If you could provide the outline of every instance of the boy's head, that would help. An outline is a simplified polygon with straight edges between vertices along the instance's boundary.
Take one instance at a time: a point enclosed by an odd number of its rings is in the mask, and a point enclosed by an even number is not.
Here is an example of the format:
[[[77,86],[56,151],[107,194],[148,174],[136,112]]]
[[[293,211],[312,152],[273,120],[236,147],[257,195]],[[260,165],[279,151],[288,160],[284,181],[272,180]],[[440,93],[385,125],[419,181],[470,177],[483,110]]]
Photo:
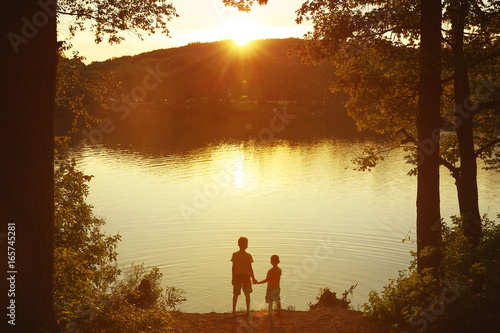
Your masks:
[[[238,246],[239,246],[241,250],[245,250],[248,246],[248,239],[245,237],[240,237],[238,240]]]
[[[273,264],[275,266],[279,264],[280,263],[279,256],[275,254],[271,256],[271,264]]]

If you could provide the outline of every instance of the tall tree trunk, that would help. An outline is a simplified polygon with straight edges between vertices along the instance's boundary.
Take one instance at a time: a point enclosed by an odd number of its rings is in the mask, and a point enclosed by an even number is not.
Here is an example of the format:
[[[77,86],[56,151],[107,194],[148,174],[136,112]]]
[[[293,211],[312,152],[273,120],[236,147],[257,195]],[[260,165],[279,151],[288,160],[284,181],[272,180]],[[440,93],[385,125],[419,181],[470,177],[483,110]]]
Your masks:
[[[452,27],[453,41],[452,46],[455,76],[454,83],[454,92],[456,125],[456,131],[459,143],[460,159],[461,163],[459,176],[456,180],[460,212],[464,223],[464,233],[473,240],[474,245],[478,244],[479,240],[482,236],[481,219],[479,210],[477,180],[477,165],[474,146],[473,129],[473,116],[470,104],[470,92],[468,74],[468,68],[465,57],[464,48],[464,34],[465,20],[469,12],[469,5],[468,1],[460,1],[460,5],[453,10]]]
[[[2,108],[0,118],[0,149],[1,159],[0,182],[0,204],[1,234],[7,234],[8,238],[2,238],[2,268],[8,279],[2,278],[2,332],[57,332],[58,327],[53,304],[53,249],[54,205],[53,181],[54,113],[56,61],[56,31],[55,0],[19,0],[15,1],[2,1],[0,5],[0,33],[2,37],[1,48],[4,55],[1,61],[3,67],[1,79],[3,83],[0,92]],[[8,258],[6,245],[10,246]]]
[[[418,268],[420,272],[426,268],[433,268],[433,274],[437,274],[441,258],[436,250],[430,256],[421,256],[423,249],[429,246],[437,247],[441,239],[440,222],[439,165],[440,165],[439,156],[440,129],[442,125],[442,120],[440,116],[441,75],[441,0],[421,0],[421,8],[420,29],[421,33],[420,60],[419,107],[417,122],[419,149],[419,156],[417,190],[417,238]]]

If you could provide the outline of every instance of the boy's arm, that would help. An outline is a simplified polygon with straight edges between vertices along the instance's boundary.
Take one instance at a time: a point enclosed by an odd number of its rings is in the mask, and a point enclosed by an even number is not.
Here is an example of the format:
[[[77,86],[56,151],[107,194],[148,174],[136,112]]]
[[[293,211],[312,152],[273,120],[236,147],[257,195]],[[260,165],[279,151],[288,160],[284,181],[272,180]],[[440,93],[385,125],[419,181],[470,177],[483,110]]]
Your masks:
[[[253,283],[255,284],[259,283],[258,282],[255,277],[254,274],[253,270],[252,265],[253,264],[249,263],[249,270],[252,280]]]
[[[233,261],[232,266],[232,279],[231,284],[234,285],[235,277],[235,266]]]
[[[258,283],[259,284],[268,282],[273,279],[273,277],[271,271],[268,271],[266,278],[266,279],[263,280]]]
[[[256,283],[257,284],[262,284],[268,282],[268,278],[265,279],[261,281]]]

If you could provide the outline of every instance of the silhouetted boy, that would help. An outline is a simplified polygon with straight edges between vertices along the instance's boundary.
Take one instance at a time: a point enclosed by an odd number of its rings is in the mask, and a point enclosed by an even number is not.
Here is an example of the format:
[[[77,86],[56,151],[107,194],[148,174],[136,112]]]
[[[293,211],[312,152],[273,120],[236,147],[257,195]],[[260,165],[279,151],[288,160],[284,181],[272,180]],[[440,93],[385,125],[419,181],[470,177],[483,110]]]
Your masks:
[[[238,240],[239,251],[233,253],[231,260],[232,262],[232,274],[233,296],[233,316],[236,312],[236,306],[238,297],[240,294],[242,288],[245,295],[246,301],[246,314],[249,315],[250,305],[250,294],[252,291],[252,282],[256,283],[257,281],[254,276],[252,265],[253,259],[250,253],[245,252],[248,246],[248,239],[245,237],[240,237]]]
[[[280,279],[282,272],[278,265],[280,262],[278,255],[272,255],[270,261],[273,266],[268,272],[266,279],[257,283],[259,284],[267,282],[266,301],[269,305],[269,311],[268,315],[271,316],[272,314],[272,307],[274,301],[277,305],[277,310],[276,315],[279,316],[281,315],[280,290]]]

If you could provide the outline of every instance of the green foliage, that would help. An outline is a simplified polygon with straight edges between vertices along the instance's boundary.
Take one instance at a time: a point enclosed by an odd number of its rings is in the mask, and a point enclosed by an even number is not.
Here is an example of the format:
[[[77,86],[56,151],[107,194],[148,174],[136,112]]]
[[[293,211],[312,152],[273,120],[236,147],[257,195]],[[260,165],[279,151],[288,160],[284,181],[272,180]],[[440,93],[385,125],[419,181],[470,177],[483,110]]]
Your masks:
[[[308,304],[310,309],[314,309],[318,307],[337,308],[347,309],[350,308],[350,300],[348,300],[348,296],[353,294],[353,290],[356,288],[357,284],[351,286],[348,290],[345,290],[340,299],[336,297],[336,292],[332,292],[329,287],[320,288],[319,294],[316,298],[317,302],[316,304],[309,302]]]
[[[343,91],[349,96],[345,107],[359,129],[369,129],[378,133],[393,133],[404,127],[412,137],[416,138],[416,121],[418,101],[419,62],[420,22],[419,1],[356,1],[346,0],[336,1],[306,0],[297,12],[297,22],[311,21],[314,29],[306,35],[306,41],[298,48],[298,52],[305,60],[316,64],[325,59],[332,63],[336,77],[331,86],[334,91]],[[472,112],[464,117],[474,116],[474,144],[478,147],[477,156],[485,161],[487,169],[499,169],[500,159],[498,130],[500,123],[498,108],[500,101],[500,90],[497,82],[500,71],[499,17],[500,7],[494,2],[463,2],[452,0],[442,2],[443,20],[442,70],[443,74],[441,114],[445,122],[445,129],[452,130],[461,125],[456,121],[455,104],[463,102],[454,100],[455,53],[452,47],[456,40],[453,25],[459,7],[466,7],[464,43],[471,94],[464,103],[471,106]],[[445,139],[442,151],[443,163],[457,176],[455,165],[460,158],[457,136],[449,135]],[[362,170],[367,170],[378,161],[371,154],[355,161]],[[394,134],[390,139],[389,146],[393,146],[406,138]],[[416,164],[416,152],[413,146],[413,152],[407,156],[407,163]]]
[[[263,5],[267,4],[268,0],[222,0],[225,6],[232,6],[238,8],[238,10],[246,12],[249,12],[251,8],[254,3],[258,3],[259,5]]]
[[[145,279],[150,282],[152,293],[152,299],[154,300],[153,307],[165,310],[175,310],[175,307],[187,300],[185,296],[185,291],[179,288],[166,286],[165,290],[160,286],[161,279],[163,275],[157,267],[149,268],[144,266],[143,264],[137,265],[132,264],[130,268],[125,273],[122,279],[113,286],[113,293],[117,295],[122,295],[123,298],[129,298],[131,294],[137,294],[137,289],[141,282]]]
[[[172,320],[166,309],[175,309],[175,307],[186,300],[184,290],[173,287],[166,287],[165,293],[160,285],[162,274],[158,268],[145,268],[141,265],[136,265],[125,271],[122,280],[116,261],[117,254],[116,247],[121,238],[119,234],[112,236],[102,233],[101,228],[105,223],[104,219],[96,217],[92,211],[92,206],[86,203],[89,189],[87,184],[92,178],[75,169],[75,160],[69,160],[63,155],[57,155],[55,174],[55,229],[54,250],[55,260],[54,283],[54,298],[56,311],[61,327],[68,332],[165,332]],[[134,305],[130,300],[140,296],[139,284],[143,279],[149,280],[153,302],[146,308]],[[56,144],[58,151],[62,151],[61,144],[65,143],[60,137]]]
[[[74,37],[77,31],[83,31],[87,27],[86,23],[90,22],[91,30],[94,35],[95,42],[100,44],[105,36],[108,36],[108,43],[113,44],[119,43],[126,38],[121,33],[127,31],[136,35],[137,37],[142,38],[142,31],[152,35],[158,29],[168,36],[169,32],[165,23],[178,16],[172,3],[165,0],[159,0],[155,1],[143,0],[103,1],[98,0],[86,1],[59,0],[57,4],[58,23],[61,23],[61,16],[67,16],[71,19],[68,24],[69,38]]]
[[[104,220],[95,216],[92,211],[93,207],[85,202],[88,192],[87,182],[92,178],[75,169],[75,162],[62,158],[58,158],[54,177],[55,185],[54,191],[55,207],[54,253],[55,259],[54,286],[54,297],[56,310],[62,324],[72,320],[76,317],[80,303],[85,299],[91,299],[106,292],[119,273],[116,263],[116,247],[121,235],[108,236],[101,231],[101,227],[105,224]]]
[[[69,325],[70,330],[85,332],[166,332],[172,320],[171,316],[166,310],[185,301],[184,291],[175,288],[176,301],[168,303],[167,294],[172,288],[167,287],[167,293],[162,293],[163,289],[160,285],[162,274],[157,267],[150,268],[132,264],[124,273],[122,279],[113,285],[109,293],[104,294],[94,299],[85,299],[79,309],[78,317]],[[149,280],[151,286],[153,303],[147,307],[136,306],[130,300],[135,296],[140,297],[139,284],[145,279]]]
[[[55,121],[56,135],[65,135],[76,132],[82,129],[89,128],[98,121],[99,116],[110,109],[110,99],[116,97],[120,89],[120,84],[115,78],[112,72],[104,70],[95,71],[91,70],[77,57],[69,59],[63,56],[59,56],[57,72]]]
[[[487,218],[483,218],[483,231],[484,235],[479,245],[475,250],[472,245],[471,240],[464,236],[463,223],[460,218],[452,217],[452,227],[442,224],[443,240],[439,250],[442,256],[442,262],[439,278],[433,277],[428,270],[418,274],[416,267],[416,253],[408,271],[400,271],[398,277],[390,281],[380,294],[372,291],[369,296],[369,303],[364,305],[364,314],[369,317],[390,322],[397,328],[421,332],[428,328],[435,331],[444,332],[481,332],[500,328],[496,318],[497,314],[500,309],[500,225],[494,223]]]
[[[129,303],[123,295],[110,293],[94,299],[87,299],[83,300],[77,318],[66,326],[67,332],[81,332],[85,333],[104,332],[169,332],[168,328],[172,320],[170,314],[162,309],[156,308],[141,309]]]
[[[332,83],[332,90],[337,91],[344,91],[349,97],[346,106],[349,114],[355,121],[359,129],[369,129],[379,133],[393,133],[402,128],[407,128],[414,132],[417,109],[418,55],[416,49],[403,45],[394,45],[385,41],[366,41],[361,45],[353,44],[354,42],[340,46],[342,50],[330,59],[334,64],[337,77]]]
[[[426,308],[435,297],[435,295],[439,295],[440,283],[430,273],[430,271],[425,271],[421,274],[418,274],[416,268],[416,258],[411,264],[408,272],[404,271],[400,271],[398,277],[394,279],[390,279],[389,285],[385,286],[381,294],[371,290],[369,297],[369,303],[363,305],[365,315],[371,318],[390,322],[396,327],[406,324],[414,314],[418,314],[419,308]]]
[[[97,304],[90,304],[87,302],[82,305],[82,312],[78,319],[70,324],[67,329],[70,332],[94,333],[95,332],[128,332],[132,333],[139,332],[169,332],[168,328],[173,320],[168,312],[158,309],[140,309],[128,303],[122,299],[111,296],[99,299]],[[86,305],[93,309],[85,312]]]

